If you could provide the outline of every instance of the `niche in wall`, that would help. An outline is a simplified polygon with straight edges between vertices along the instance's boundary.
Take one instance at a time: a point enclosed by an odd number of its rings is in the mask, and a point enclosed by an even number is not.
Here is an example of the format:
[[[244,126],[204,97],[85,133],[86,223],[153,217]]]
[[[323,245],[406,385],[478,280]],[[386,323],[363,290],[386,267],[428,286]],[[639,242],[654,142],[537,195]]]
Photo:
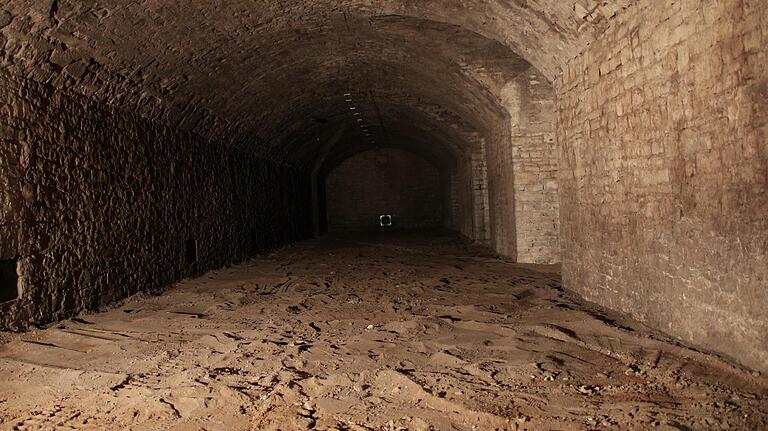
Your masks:
[[[187,265],[191,265],[197,262],[198,256],[197,258],[198,253],[197,246],[197,240],[191,239],[186,242],[185,253],[185,260]]]
[[[250,234],[249,241],[250,239],[250,255],[254,255],[258,254],[259,250],[259,238],[258,231],[255,229],[251,229]]]
[[[0,303],[14,300],[18,298],[18,286],[17,263],[17,259],[10,259],[6,260],[0,260]]]

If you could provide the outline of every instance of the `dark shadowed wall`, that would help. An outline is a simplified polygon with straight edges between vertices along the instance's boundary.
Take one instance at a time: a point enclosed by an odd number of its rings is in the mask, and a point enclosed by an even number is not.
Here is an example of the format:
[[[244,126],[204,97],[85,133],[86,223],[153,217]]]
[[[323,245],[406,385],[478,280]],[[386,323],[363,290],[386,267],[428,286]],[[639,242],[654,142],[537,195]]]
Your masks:
[[[300,238],[309,234],[308,188],[299,172],[189,134],[142,119],[132,112],[123,111],[80,97],[72,97],[35,82],[0,74],[0,261],[14,261],[18,275],[18,299],[0,302],[0,328],[18,329],[66,318],[86,309],[97,309],[137,292],[165,286],[181,278],[246,258],[255,252]]]
[[[393,217],[393,228],[423,228],[440,227],[442,219],[442,196],[439,170],[424,159],[403,150],[385,148],[368,151],[349,158],[330,173],[326,181],[328,231],[359,230],[374,229],[378,227],[379,215],[390,213]]]

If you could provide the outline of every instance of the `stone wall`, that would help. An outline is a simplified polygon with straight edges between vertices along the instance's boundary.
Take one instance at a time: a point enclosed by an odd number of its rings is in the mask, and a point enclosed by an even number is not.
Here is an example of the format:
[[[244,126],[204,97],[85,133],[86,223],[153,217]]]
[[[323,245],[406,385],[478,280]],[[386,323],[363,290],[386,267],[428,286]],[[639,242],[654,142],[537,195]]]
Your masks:
[[[425,160],[412,153],[392,148],[382,148],[364,152],[345,160],[329,174],[326,183],[327,214],[329,231],[359,230],[378,229],[379,215],[390,214],[393,218],[393,228],[436,228],[442,225],[442,190],[439,170]]]
[[[309,220],[296,214],[311,214],[304,206],[310,201],[302,173],[209,142],[187,132],[180,132],[80,96],[70,96],[37,83],[0,73],[0,260],[18,260],[19,298],[0,304],[0,328],[17,330],[69,317],[80,311],[96,309],[137,292],[158,288],[190,275],[238,261],[258,251],[307,236],[311,228]]]
[[[487,165],[484,142],[480,139],[476,138],[473,143],[473,148],[461,157],[449,172],[450,216],[450,223],[447,227],[455,231],[466,238],[481,244],[490,245],[489,208]]]
[[[472,174],[471,163],[467,160],[460,160],[455,169],[451,174],[451,185],[450,189],[451,197],[451,224],[449,227],[467,238],[471,239],[474,234],[474,227],[472,200],[473,202]]]
[[[461,203],[470,207],[472,212],[472,221],[473,230],[471,238],[476,242],[486,245],[491,245],[490,212],[487,159],[486,146],[484,141],[480,141],[477,149],[473,150],[470,156],[471,176],[471,199],[466,199]]]
[[[509,128],[498,134],[488,148],[488,173],[491,219],[491,235],[493,247],[501,254],[512,257],[518,262],[537,263],[555,263],[560,261],[559,230],[559,201],[557,181],[558,171],[558,156],[555,138],[554,95],[551,83],[533,67],[505,86],[500,95],[509,114]]]
[[[628,312],[645,322],[700,347],[721,352],[748,366],[768,372],[768,153],[768,3],[763,1],[665,2],[642,0],[613,19],[606,33],[570,63],[557,83],[558,139],[561,146],[561,214],[565,285],[608,307]]]

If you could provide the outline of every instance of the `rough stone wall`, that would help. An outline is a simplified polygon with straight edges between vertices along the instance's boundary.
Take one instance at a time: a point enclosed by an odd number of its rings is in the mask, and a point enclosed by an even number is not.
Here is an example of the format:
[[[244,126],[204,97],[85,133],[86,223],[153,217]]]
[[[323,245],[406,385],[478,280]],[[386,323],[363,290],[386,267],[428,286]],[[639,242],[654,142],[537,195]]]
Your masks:
[[[517,121],[512,117],[511,137],[512,151],[512,168],[514,172],[515,214],[517,241],[517,261],[532,263],[560,263],[559,224],[558,163],[558,153],[555,136],[554,90],[549,82],[533,68],[516,79],[520,95]]]
[[[515,203],[516,199],[513,156],[513,148],[509,128],[504,126],[491,141],[488,150],[487,168],[489,185],[490,229],[491,245],[495,251],[502,255],[517,259],[517,227]]]
[[[469,161],[461,160],[451,175],[451,220],[452,224],[449,227],[467,238],[472,238],[474,231],[473,225],[472,194],[472,173]]]
[[[326,181],[327,214],[329,231],[359,230],[378,229],[379,215],[388,214],[393,215],[393,228],[412,228],[441,227],[443,218],[442,209],[442,191],[438,169],[425,160],[411,153],[398,149],[383,148],[364,152],[346,160],[330,173]]]
[[[471,179],[472,195],[471,203],[473,226],[473,232],[472,239],[480,244],[490,245],[491,240],[490,221],[490,209],[488,185],[488,175],[486,149],[485,141],[481,141],[477,149],[472,152],[471,157]]]
[[[557,149],[555,138],[554,94],[551,84],[538,72],[533,67],[506,85],[501,92],[501,98],[509,113],[509,128],[499,132],[488,147],[488,172],[491,219],[491,236],[493,247],[501,254],[512,257],[518,262],[539,263],[554,263],[560,261],[559,233],[559,201],[557,181],[558,172]]]
[[[243,259],[256,251],[305,236],[311,228],[309,221],[295,215],[307,212],[308,192],[300,173],[244,154],[231,152],[187,132],[181,132],[148,121],[131,112],[121,111],[82,97],[70,96],[29,80],[24,80],[2,73],[0,81],[0,259],[18,258],[20,298],[0,304],[0,328],[17,330],[69,317],[84,309],[96,309],[137,292],[162,287],[181,278]],[[187,263],[187,242],[195,239],[196,263]]]
[[[479,148],[469,152],[459,159],[455,167],[450,172],[450,183],[451,223],[448,227],[470,240],[482,242],[486,232],[485,226],[486,222],[485,218],[487,206],[487,166],[484,153]],[[475,142],[476,147],[480,147],[480,142]]]
[[[386,11],[372,12],[368,2],[302,0],[256,4],[249,0],[237,0],[223,4],[203,3],[193,6],[177,0],[158,3],[123,0],[102,4],[72,1],[42,2],[11,0],[0,3],[0,68],[12,70],[15,74],[135,112],[140,116],[281,162],[286,160],[293,164],[312,163],[314,137],[304,135],[318,117],[334,123],[348,123],[346,100],[349,92],[359,112],[369,118],[386,118],[386,134],[377,122],[366,122],[379,145],[395,133],[415,137],[426,122],[434,130],[450,130],[448,139],[427,139],[449,147],[462,146],[462,131],[483,132],[488,112],[496,109],[488,93],[493,84],[515,74],[528,63],[499,42],[468,29],[460,31],[454,24],[428,20],[418,6],[412,15],[398,15],[394,3],[380,4]],[[433,80],[434,72],[443,75],[441,80]]]
[[[748,366],[768,372],[768,219],[768,8],[768,2],[743,0],[662,2],[643,0],[615,18],[607,32],[571,63],[557,83],[558,139],[561,146],[561,214],[564,255],[563,274],[565,285],[608,307],[628,312],[649,324],[703,348],[723,353]]]

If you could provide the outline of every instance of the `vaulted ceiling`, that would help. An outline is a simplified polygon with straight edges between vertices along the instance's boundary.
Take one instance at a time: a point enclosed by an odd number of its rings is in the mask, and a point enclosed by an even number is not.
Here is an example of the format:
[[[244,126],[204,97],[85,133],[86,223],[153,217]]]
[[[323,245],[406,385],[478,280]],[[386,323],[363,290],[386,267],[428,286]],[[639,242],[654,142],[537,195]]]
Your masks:
[[[13,73],[137,112],[148,118],[288,163],[307,163],[323,152],[321,143],[342,132],[341,149],[380,145],[406,146],[437,159],[451,159],[466,151],[472,137],[487,135],[507,115],[500,102],[500,91],[506,82],[534,67],[550,80],[556,78],[564,62],[575,55],[607,25],[607,19],[627,7],[632,0],[473,0],[388,0],[268,0],[114,0],[107,2],[91,0],[10,0],[0,7],[0,42],[3,67]]]

